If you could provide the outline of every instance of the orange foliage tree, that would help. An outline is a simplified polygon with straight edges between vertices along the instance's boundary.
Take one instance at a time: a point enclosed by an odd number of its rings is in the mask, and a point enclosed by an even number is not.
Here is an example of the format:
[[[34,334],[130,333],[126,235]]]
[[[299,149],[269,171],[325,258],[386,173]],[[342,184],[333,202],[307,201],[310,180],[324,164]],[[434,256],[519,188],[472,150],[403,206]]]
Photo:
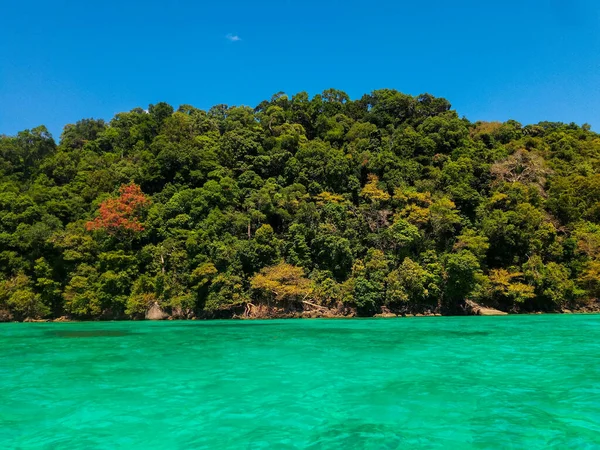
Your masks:
[[[144,230],[143,224],[140,221],[140,217],[144,208],[150,204],[150,199],[143,193],[138,185],[131,183],[126,185],[122,185],[119,190],[120,195],[115,198],[110,198],[102,202],[99,207],[98,216],[92,221],[87,222],[86,227],[87,231],[98,230],[103,230],[112,235],[125,231],[139,232]]]

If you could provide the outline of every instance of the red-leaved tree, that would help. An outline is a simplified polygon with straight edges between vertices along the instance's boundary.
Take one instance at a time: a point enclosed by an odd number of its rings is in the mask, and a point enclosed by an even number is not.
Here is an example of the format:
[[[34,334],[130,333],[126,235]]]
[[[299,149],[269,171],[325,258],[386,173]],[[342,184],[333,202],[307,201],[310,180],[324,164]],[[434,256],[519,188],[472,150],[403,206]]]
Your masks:
[[[143,193],[138,185],[131,183],[130,184],[121,186],[119,190],[120,194],[118,198],[111,198],[102,202],[99,207],[98,216],[92,221],[87,222],[86,229],[90,231],[95,230],[103,230],[112,235],[125,231],[139,232],[145,229],[139,219],[144,208],[150,204],[150,199]]]

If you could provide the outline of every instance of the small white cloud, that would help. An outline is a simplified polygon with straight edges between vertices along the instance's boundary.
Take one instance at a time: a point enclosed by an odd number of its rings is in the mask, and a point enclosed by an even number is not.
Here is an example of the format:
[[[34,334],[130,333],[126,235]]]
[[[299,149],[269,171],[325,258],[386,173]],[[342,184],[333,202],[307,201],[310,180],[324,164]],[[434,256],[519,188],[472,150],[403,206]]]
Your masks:
[[[234,42],[241,41],[241,38],[237,35],[235,35],[230,33],[225,36],[229,41]]]

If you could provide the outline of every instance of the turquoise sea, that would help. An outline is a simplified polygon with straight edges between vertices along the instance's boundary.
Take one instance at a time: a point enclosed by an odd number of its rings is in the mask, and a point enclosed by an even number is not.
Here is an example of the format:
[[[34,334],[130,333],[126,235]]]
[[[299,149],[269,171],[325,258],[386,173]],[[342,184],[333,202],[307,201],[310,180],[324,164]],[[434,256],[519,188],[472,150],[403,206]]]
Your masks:
[[[184,449],[199,448],[222,449],[379,449],[418,448],[469,449],[600,448],[600,315],[544,315],[496,317],[434,317],[393,319],[64,323],[0,324],[0,448],[95,449]]]

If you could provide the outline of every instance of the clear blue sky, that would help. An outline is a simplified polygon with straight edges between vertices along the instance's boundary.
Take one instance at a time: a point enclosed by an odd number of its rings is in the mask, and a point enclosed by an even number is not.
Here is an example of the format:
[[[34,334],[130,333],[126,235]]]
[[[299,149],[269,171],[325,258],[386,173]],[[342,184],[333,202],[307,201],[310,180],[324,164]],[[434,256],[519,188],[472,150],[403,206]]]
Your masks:
[[[204,109],[218,103],[255,105],[280,90],[291,94],[304,90],[312,95],[330,87],[344,90],[354,98],[384,86],[412,94],[427,92],[447,98],[458,112],[472,120],[506,120],[511,118],[527,124],[547,120],[592,124],[593,129],[600,132],[600,4],[597,0],[497,1],[468,1],[426,0],[405,2],[394,0],[341,1],[314,0],[290,1],[107,0],[96,2],[65,0],[19,0],[2,2],[0,33],[0,133],[10,134],[45,123],[57,139],[64,125],[88,117],[109,119],[116,113],[163,100],[176,107],[184,102]]]

